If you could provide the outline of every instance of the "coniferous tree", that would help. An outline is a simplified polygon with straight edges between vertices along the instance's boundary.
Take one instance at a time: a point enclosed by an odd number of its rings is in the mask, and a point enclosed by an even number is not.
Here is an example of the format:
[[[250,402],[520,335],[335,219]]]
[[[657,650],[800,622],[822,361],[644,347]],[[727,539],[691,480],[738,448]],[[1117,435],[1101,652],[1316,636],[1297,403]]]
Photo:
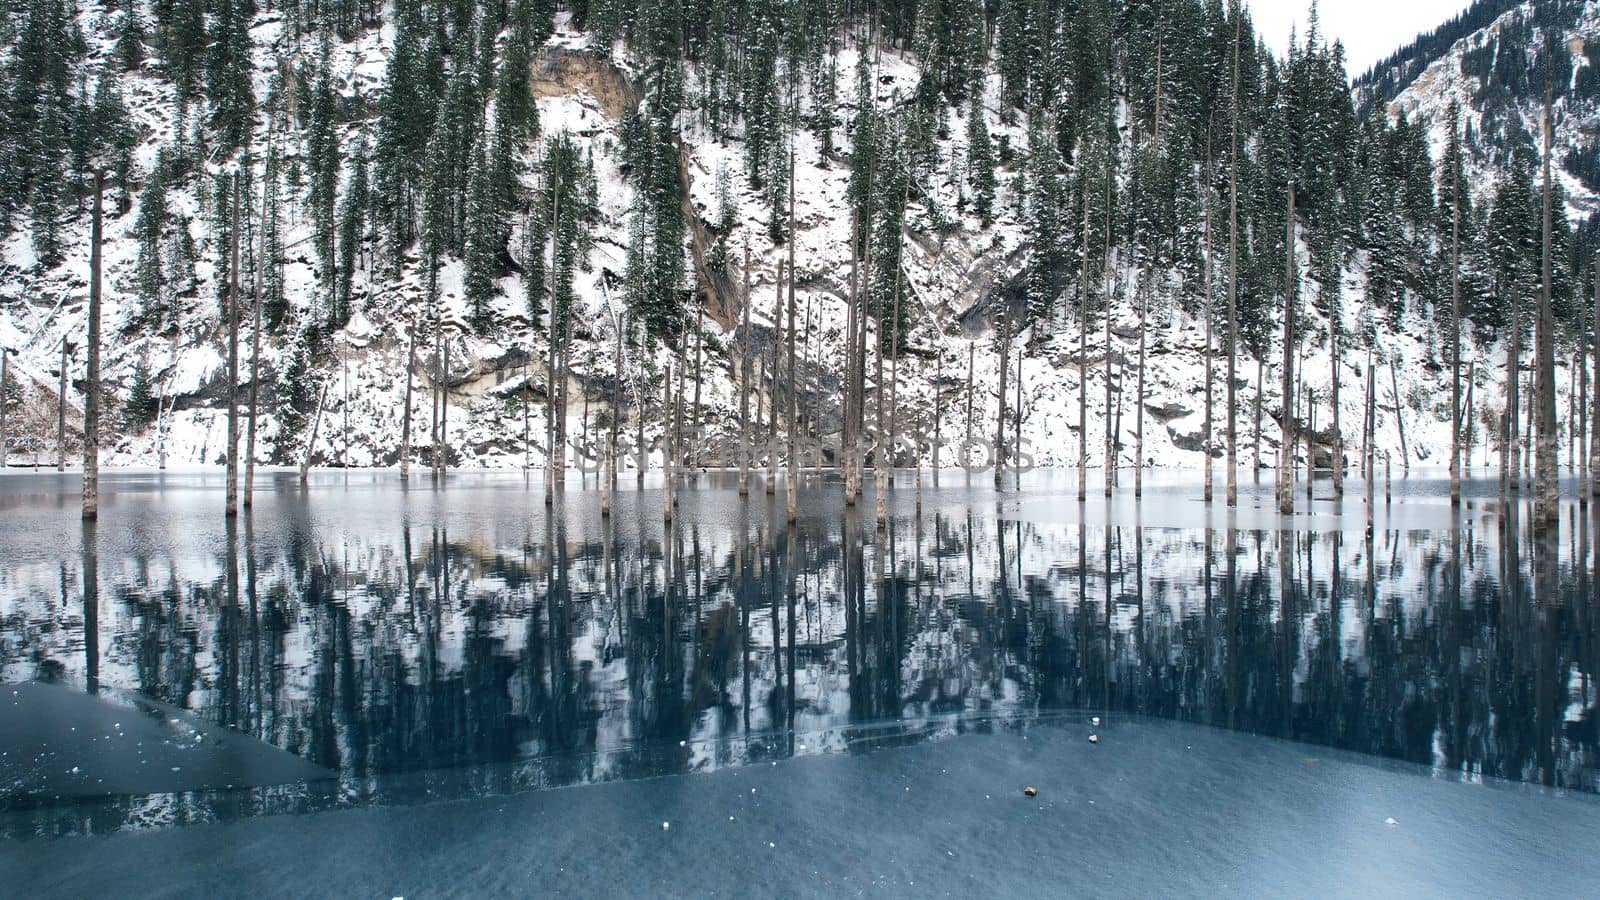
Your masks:
[[[993,224],[996,187],[995,164],[992,144],[984,111],[982,90],[974,90],[969,108],[967,127],[967,151],[968,179],[972,190],[973,208],[985,229]]]
[[[254,109],[254,94],[252,84],[252,43],[250,28],[253,5],[249,0],[216,0],[206,52],[206,94],[212,105],[212,119],[220,146],[227,149],[240,147],[248,141]]]
[[[334,286],[337,267],[336,248],[336,203],[341,161],[338,134],[337,96],[333,87],[329,58],[324,54],[311,92],[309,118],[307,129],[307,151],[310,180],[308,201],[313,225],[313,242],[319,259],[323,285]]]
[[[364,146],[359,146],[354,155],[354,165],[339,214],[339,255],[336,299],[331,326],[336,329],[343,327],[350,317],[355,270],[366,236],[367,209],[369,200],[367,153]]]

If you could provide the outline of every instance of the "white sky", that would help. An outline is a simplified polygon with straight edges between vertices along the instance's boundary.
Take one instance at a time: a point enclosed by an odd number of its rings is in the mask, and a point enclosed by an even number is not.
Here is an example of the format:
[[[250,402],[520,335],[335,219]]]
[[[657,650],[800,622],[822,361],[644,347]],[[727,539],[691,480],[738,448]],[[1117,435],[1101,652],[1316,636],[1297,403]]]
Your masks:
[[[1329,43],[1336,39],[1342,40],[1346,49],[1348,71],[1352,78],[1364,73],[1369,67],[1424,32],[1432,30],[1469,6],[1471,0],[1320,0],[1318,6],[1321,28]],[[1279,56],[1286,53],[1291,26],[1304,38],[1311,0],[1245,0],[1258,33]]]

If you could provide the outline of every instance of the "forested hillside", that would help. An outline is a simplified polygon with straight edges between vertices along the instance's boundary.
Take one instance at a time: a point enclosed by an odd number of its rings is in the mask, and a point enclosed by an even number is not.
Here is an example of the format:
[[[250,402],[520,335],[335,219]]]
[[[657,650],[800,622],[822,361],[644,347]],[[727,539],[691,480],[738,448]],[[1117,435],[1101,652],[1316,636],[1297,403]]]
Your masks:
[[[240,306],[240,405],[258,397],[260,461],[282,463],[326,464],[391,465],[401,458],[468,466],[541,465],[553,440],[593,459],[608,429],[663,452],[667,421],[709,436],[677,438],[685,462],[728,463],[740,428],[774,436],[792,407],[805,436],[836,444],[861,429],[908,434],[902,464],[981,434],[1043,463],[1194,466],[1225,453],[1231,395],[1242,464],[1274,459],[1287,420],[1319,464],[1391,453],[1397,465],[1444,464],[1450,451],[1455,268],[1460,270],[1462,399],[1474,465],[1500,442],[1509,348],[1527,369],[1541,251],[1538,107],[1550,73],[1558,143],[1552,274],[1564,435],[1588,380],[1578,377],[1595,241],[1584,215],[1600,192],[1596,67],[1600,20],[1587,3],[1479,4],[1455,28],[1404,52],[1352,90],[1340,50],[1313,26],[1284,60],[1270,55],[1243,12],[1221,0],[590,0],[330,2],[0,0],[5,94],[0,106],[0,343],[13,352],[6,389],[11,460],[54,462],[63,382],[69,444],[80,438],[93,173],[104,171],[107,439],[116,462],[218,463],[224,452],[230,288]]]

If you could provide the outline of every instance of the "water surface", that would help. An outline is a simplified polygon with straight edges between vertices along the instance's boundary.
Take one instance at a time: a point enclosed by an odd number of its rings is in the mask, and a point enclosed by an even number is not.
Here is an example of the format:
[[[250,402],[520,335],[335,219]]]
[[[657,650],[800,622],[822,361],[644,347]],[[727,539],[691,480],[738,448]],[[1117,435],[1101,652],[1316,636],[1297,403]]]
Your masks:
[[[443,482],[358,471],[318,475],[303,489],[290,473],[268,473],[250,514],[228,523],[216,474],[113,473],[103,481],[100,522],[78,521],[75,476],[5,475],[0,484],[0,775],[0,823],[13,841],[342,808],[390,807],[869,753],[989,735],[1167,720],[1315,746],[1453,781],[1512,781],[1581,793],[1599,792],[1600,621],[1593,586],[1596,507],[1568,504],[1556,537],[1534,535],[1521,500],[1502,501],[1493,482],[1470,484],[1468,505],[1454,513],[1438,480],[1397,483],[1391,502],[1380,485],[1369,508],[1358,485],[1340,502],[1321,482],[1295,518],[1279,517],[1251,484],[1237,512],[1201,503],[1197,484],[1151,483],[1144,498],[1077,503],[1075,473],[1034,473],[996,493],[987,477],[925,480],[919,515],[910,473],[897,479],[889,524],[876,528],[870,500],[851,510],[833,481],[807,478],[795,527],[784,524],[782,494],[739,500],[731,476],[707,475],[685,490],[672,522],[663,521],[659,483],[622,478],[612,519],[600,517],[598,491],[573,485],[547,509],[538,474],[452,475]],[[85,696],[85,704],[52,703],[53,691]]]

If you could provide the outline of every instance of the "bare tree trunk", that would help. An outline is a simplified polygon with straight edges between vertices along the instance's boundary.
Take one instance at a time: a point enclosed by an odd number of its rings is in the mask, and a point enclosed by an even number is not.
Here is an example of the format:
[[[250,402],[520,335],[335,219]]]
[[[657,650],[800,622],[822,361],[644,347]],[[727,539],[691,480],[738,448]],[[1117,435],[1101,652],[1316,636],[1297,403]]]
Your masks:
[[[547,363],[546,418],[546,457],[544,469],[544,502],[547,507],[553,505],[557,471],[557,458],[564,455],[564,449],[558,445],[559,437],[556,421],[560,411],[559,390],[557,386],[557,358],[561,316],[557,307],[557,283],[559,235],[559,211],[561,187],[559,166],[553,166],[551,184],[551,244],[549,270],[549,315]]]
[[[750,373],[751,358],[750,347],[750,256],[747,242],[744,251],[744,288],[742,296],[741,325],[740,402],[739,412],[740,420],[738,493],[740,497],[748,497],[751,448],[751,435],[749,415]]]
[[[247,397],[248,410],[247,415],[243,505],[247,510],[253,507],[254,477],[256,451],[260,371],[260,344],[262,325],[261,269],[267,262],[265,243],[265,223],[267,215],[266,190],[264,186],[262,208],[260,213],[262,224],[258,234],[256,255],[252,273],[252,327],[251,338],[250,385]]]
[[[350,398],[349,393],[348,360],[349,344],[341,342],[340,349],[343,394],[342,411],[341,468],[349,469],[349,450],[350,446],[349,427]]]
[[[1277,475],[1277,496],[1279,513],[1290,516],[1294,511],[1293,488],[1296,444],[1294,414],[1294,358],[1296,343],[1296,300],[1298,275],[1296,260],[1295,186],[1291,181],[1288,188],[1283,338],[1281,439],[1279,464]]]
[[[400,478],[403,482],[409,479],[414,375],[415,351],[417,335],[415,322],[409,328],[410,333],[406,361],[406,383],[402,425],[402,445],[399,462]],[[526,398],[527,385],[525,378],[523,389]],[[525,419],[525,445],[526,443],[526,417]]]
[[[675,508],[680,500],[678,489],[684,485],[683,468],[686,455],[684,448],[685,435],[684,430],[684,384],[686,376],[687,364],[681,349],[675,353],[676,371],[676,385],[673,390],[674,402],[669,411],[673,446],[673,482],[672,501]]]
[[[1231,104],[1232,110],[1229,188],[1230,198],[1227,365],[1226,373],[1227,441],[1227,505],[1231,508],[1237,506],[1238,498],[1237,471],[1238,467],[1236,383],[1236,366],[1238,337],[1237,320],[1238,275],[1237,270],[1239,117],[1240,45],[1242,30],[1242,17],[1236,14],[1236,31],[1234,45]]]
[[[1388,362],[1391,375],[1392,388],[1396,410],[1396,421],[1402,453],[1403,472],[1409,474],[1409,452],[1406,439],[1403,405],[1398,389],[1396,366],[1392,357]]]
[[[319,432],[327,395],[328,385],[324,383],[320,392],[318,404],[313,421],[313,426],[306,445],[305,451],[299,472],[299,481],[303,485],[307,482],[313,453]]]
[[[965,437],[962,452],[962,464],[964,469],[970,470],[971,464],[971,448],[973,441],[974,413],[973,406],[974,394],[975,342],[969,341],[969,362],[965,393]]]
[[[1473,448],[1473,421],[1475,398],[1475,360],[1469,367],[1462,436],[1463,444],[1463,470],[1470,470],[1471,452]]]
[[[444,340],[442,350],[442,365],[440,385],[440,407],[439,430],[440,453],[438,465],[441,474],[449,469],[450,442],[448,436],[448,417],[450,373],[450,348],[448,340]]]
[[[1083,221],[1080,236],[1080,262],[1081,280],[1079,302],[1079,361],[1078,498],[1080,503],[1086,500],[1087,484],[1087,452],[1088,434],[1087,429],[1088,333],[1090,321],[1089,229],[1090,221],[1089,180],[1085,173],[1082,186]],[[1109,354],[1106,363],[1109,367]]]
[[[1264,381],[1264,358],[1257,357],[1257,368],[1256,391],[1254,398],[1253,411],[1254,424],[1253,429],[1254,453],[1254,482],[1259,485],[1262,459],[1262,424]]]
[[[1461,393],[1461,315],[1462,311],[1460,285],[1460,205],[1459,162],[1452,165],[1451,199],[1452,215],[1452,258],[1451,262],[1452,318],[1451,350],[1452,364],[1452,443],[1449,467],[1452,506],[1461,506],[1461,439],[1462,425],[1460,413]],[[1458,139],[1452,132],[1452,143]]]
[[[1600,251],[1597,251],[1595,264],[1596,280],[1594,302],[1591,308],[1590,324],[1593,330],[1592,335],[1593,372],[1589,419],[1590,487],[1592,495],[1600,498]]]
[[[0,347],[0,469],[4,469],[7,464],[7,453],[9,445],[8,414],[9,403],[6,392],[6,387],[10,383],[9,374],[9,357],[11,353],[10,348]]]
[[[430,260],[428,278],[428,295],[433,317],[433,334],[434,350],[430,381],[430,475],[437,480],[441,470],[440,412],[441,386],[444,370],[442,357],[443,343],[442,311],[440,307],[437,289],[437,275],[435,266]]]
[[[1111,217],[1113,171],[1108,161],[1105,188],[1105,225],[1106,245],[1104,257],[1102,279],[1104,303],[1105,393],[1104,418],[1105,431],[1104,450],[1104,497],[1112,497],[1116,468],[1115,452],[1118,435],[1113,421],[1112,398],[1112,342],[1111,319],[1112,278]]]
[[[69,356],[65,335],[61,342],[61,359],[58,392],[57,441],[57,471],[64,471],[66,456],[66,413],[65,398],[69,376],[68,374]]]
[[[1556,403],[1555,346],[1555,325],[1552,302],[1552,267],[1551,100],[1552,90],[1547,72],[1543,130],[1542,288],[1538,313],[1537,350],[1537,404],[1538,438],[1535,479],[1537,532],[1557,527],[1559,515],[1559,475]]]
[[[997,401],[996,436],[993,452],[994,474],[994,486],[998,491],[1002,486],[1005,455],[1005,437],[1007,370],[1010,338],[1010,314],[1003,312],[999,326],[998,380]]]
[[[229,281],[227,293],[228,343],[228,388],[225,514],[230,517],[237,514],[238,502],[238,407],[237,400],[238,378],[238,292],[240,199],[243,183],[239,173],[235,171],[233,179],[231,221],[229,247]]]
[[[672,375],[673,363],[668,361],[664,382],[665,388],[663,443],[664,452],[663,475],[663,517],[666,522],[671,522],[674,513],[675,497],[675,458],[676,452],[673,422],[675,406]]]
[[[786,432],[786,506],[787,522],[792,525],[797,519],[798,452],[796,432],[798,393],[797,389],[795,348],[796,310],[794,259],[794,244],[796,240],[793,229],[794,201],[793,158],[791,153],[790,180],[790,231],[789,238],[790,250],[787,322],[787,379],[789,387]]]
[[[623,356],[622,350],[623,328],[621,316],[614,318],[615,333],[614,340],[614,354],[607,442],[605,450],[605,464],[604,483],[602,487],[602,517],[610,516],[617,475],[617,449],[620,424]]]
[[[648,448],[645,442],[646,409],[643,386],[642,385],[637,395],[638,405],[636,412],[637,449],[636,460],[636,490],[642,490],[644,486],[649,454]],[[649,356],[646,352],[648,344],[646,329],[635,322],[635,326],[639,328],[639,356],[641,363]]]
[[[768,496],[775,496],[778,467],[777,431],[780,366],[783,337],[783,314],[785,261],[778,259],[773,312],[774,336],[772,349],[771,380],[771,389],[768,401],[769,407],[769,431],[767,437],[767,476],[764,490]]]
[[[859,217],[853,213],[850,241],[850,265],[844,365],[841,380],[842,402],[841,443],[838,460],[844,485],[845,502],[848,507],[856,503],[860,486],[856,479],[853,461],[858,447],[856,427],[857,396],[856,389],[859,368],[856,350],[857,344],[856,336],[861,316],[859,308],[858,275],[859,238],[860,228]]]
[[[1520,289],[1513,283],[1512,288],[1512,321],[1505,384],[1507,399],[1504,443],[1502,449],[1502,467],[1505,481],[1511,490],[1520,488],[1520,473],[1522,465],[1520,421],[1521,361],[1521,335],[1523,327]]]
[[[1376,385],[1375,362],[1370,336],[1367,344],[1365,415],[1365,430],[1363,448],[1363,476],[1366,487],[1369,521],[1372,512],[1373,490],[1376,474],[1375,470],[1376,454],[1375,448],[1376,426]]]
[[[1336,287],[1334,291],[1333,311],[1330,324],[1332,367],[1331,402],[1331,416],[1333,435],[1331,474],[1335,496],[1343,498],[1344,493],[1345,471],[1345,442],[1342,430],[1341,399],[1342,373],[1342,329],[1343,325],[1342,304]]]
[[[1023,365],[1026,349],[1025,344],[1018,347],[1018,356],[1014,378],[1013,429],[1013,437],[1010,454],[1014,463],[1014,473],[1017,485],[1020,490],[1023,413]]]
[[[696,296],[699,307],[697,313],[695,343],[695,373],[691,419],[688,431],[691,476],[698,478],[700,467],[702,408],[701,400],[703,377],[703,346],[705,298]]]
[[[1205,326],[1204,331],[1205,399],[1202,447],[1204,452],[1203,493],[1204,501],[1209,504],[1213,499],[1214,472],[1213,455],[1214,431],[1214,258],[1211,225],[1211,178],[1213,163],[1211,152],[1210,134],[1208,128],[1205,176],[1206,181],[1202,193],[1204,208],[1203,236],[1205,256]]]
[[[1147,357],[1146,320],[1148,311],[1149,289],[1148,285],[1143,285],[1140,304],[1139,341],[1136,392],[1136,439],[1135,480],[1134,493],[1136,498],[1142,497],[1143,473],[1145,465],[1144,442],[1146,361]]]
[[[99,414],[101,388],[100,381],[101,284],[103,193],[104,171],[96,169],[94,173],[94,195],[92,219],[90,268],[90,290],[87,329],[87,364],[85,385],[84,463],[82,479],[82,519],[96,520],[98,509]]]

